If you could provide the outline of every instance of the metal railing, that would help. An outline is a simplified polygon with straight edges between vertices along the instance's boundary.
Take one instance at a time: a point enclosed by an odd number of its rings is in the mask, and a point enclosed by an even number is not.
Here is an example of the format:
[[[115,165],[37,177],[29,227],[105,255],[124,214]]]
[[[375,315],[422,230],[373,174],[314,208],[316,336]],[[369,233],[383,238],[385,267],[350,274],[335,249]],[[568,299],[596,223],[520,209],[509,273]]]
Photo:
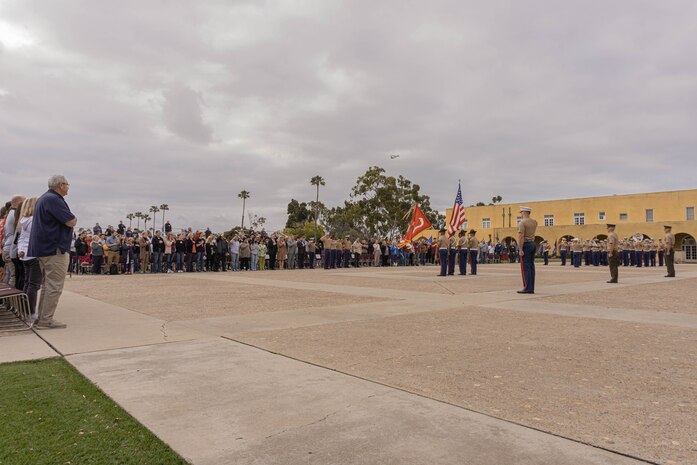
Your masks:
[[[31,316],[28,296],[24,292],[20,291],[13,287],[6,284],[0,284],[0,335],[30,330],[33,324]]]

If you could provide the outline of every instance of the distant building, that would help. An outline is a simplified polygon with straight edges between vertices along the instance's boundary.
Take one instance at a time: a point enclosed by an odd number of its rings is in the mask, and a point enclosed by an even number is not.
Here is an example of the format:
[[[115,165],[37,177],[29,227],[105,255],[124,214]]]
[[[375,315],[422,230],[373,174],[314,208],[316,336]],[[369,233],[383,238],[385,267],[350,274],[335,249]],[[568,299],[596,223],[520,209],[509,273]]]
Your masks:
[[[663,226],[668,223],[673,227],[672,231],[676,238],[676,261],[697,262],[697,223],[694,218],[697,205],[697,189],[688,190],[583,198],[501,204],[464,208],[467,219],[463,229],[477,229],[477,237],[482,240],[496,242],[517,242],[517,224],[520,219],[518,207],[524,205],[532,208],[532,216],[538,223],[536,243],[545,239],[554,246],[560,239],[577,237],[585,239],[606,238],[606,223],[616,223],[619,237],[641,236],[651,238],[664,238]],[[446,224],[450,220],[451,208],[446,211]],[[424,232],[427,238],[431,232]]]

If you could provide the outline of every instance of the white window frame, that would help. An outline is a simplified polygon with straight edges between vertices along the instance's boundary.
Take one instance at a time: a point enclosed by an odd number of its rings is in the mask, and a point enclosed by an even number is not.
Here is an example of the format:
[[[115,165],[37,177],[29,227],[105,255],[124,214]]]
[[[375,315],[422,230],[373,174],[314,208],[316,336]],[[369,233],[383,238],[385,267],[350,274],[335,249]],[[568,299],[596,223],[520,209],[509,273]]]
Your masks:
[[[544,215],[544,226],[554,226],[554,215]]]
[[[619,220],[622,221],[627,221],[628,219],[628,214],[626,213],[620,213],[619,216]],[[624,219],[623,217],[624,215]]]
[[[694,221],[695,219],[695,207],[693,206],[691,207],[686,207],[686,220],[689,221]]]
[[[574,225],[585,225],[585,214],[584,212],[576,213],[575,211],[574,216]]]
[[[645,222],[650,223],[654,222],[654,211],[651,207],[651,209],[645,209]]]
[[[490,229],[491,227],[491,219],[489,218],[482,218],[482,229]]]
[[[605,221],[606,217],[606,212],[604,211],[599,211],[598,216],[599,221]]]

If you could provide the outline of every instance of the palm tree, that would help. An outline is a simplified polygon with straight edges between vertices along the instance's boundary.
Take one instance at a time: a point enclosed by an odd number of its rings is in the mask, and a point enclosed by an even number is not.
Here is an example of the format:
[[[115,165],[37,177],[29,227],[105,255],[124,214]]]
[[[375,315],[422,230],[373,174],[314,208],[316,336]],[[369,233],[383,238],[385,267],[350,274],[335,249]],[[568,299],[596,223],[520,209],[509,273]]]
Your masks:
[[[129,228],[133,227],[132,226],[132,219],[136,217],[135,216],[133,213],[128,213],[126,216],[127,219],[129,219]]]
[[[151,206],[150,205],[149,212],[153,213],[153,220],[156,216],[156,213],[160,211],[160,209],[155,205]],[[155,227],[155,221],[153,221],[152,234],[154,237]]]
[[[145,214],[144,213],[142,217],[144,221],[144,231],[147,231],[147,222],[151,220],[151,218],[149,215]]]
[[[143,213],[141,212],[135,212],[134,216],[138,219],[137,228],[140,232],[140,225],[139,227],[140,219],[143,218]]]
[[[250,197],[250,192],[246,191],[247,190],[242,190],[238,195],[238,197],[243,199],[243,207],[242,216],[241,227],[243,230],[244,226],[244,215],[245,211],[246,199]]]
[[[163,214],[162,225],[162,231],[164,231],[165,227],[164,228],[165,220],[165,211],[168,211],[169,209],[169,208],[168,204],[163,204],[159,207]]]
[[[317,189],[316,192],[316,197],[315,212],[314,219],[315,225],[314,230],[315,228],[314,235],[315,243],[317,243],[317,228],[319,205],[319,189],[320,185],[325,187],[325,180],[319,175],[315,175],[317,176],[312,177],[310,181],[311,185],[315,185]]]

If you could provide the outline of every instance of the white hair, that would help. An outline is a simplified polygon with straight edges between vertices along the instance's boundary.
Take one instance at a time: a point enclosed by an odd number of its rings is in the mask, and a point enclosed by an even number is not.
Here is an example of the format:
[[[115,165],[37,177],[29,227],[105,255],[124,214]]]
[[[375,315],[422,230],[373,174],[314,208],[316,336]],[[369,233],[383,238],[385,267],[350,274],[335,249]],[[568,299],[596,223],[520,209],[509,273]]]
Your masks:
[[[51,189],[58,187],[60,184],[68,182],[64,175],[51,175],[48,179],[48,187]]]

